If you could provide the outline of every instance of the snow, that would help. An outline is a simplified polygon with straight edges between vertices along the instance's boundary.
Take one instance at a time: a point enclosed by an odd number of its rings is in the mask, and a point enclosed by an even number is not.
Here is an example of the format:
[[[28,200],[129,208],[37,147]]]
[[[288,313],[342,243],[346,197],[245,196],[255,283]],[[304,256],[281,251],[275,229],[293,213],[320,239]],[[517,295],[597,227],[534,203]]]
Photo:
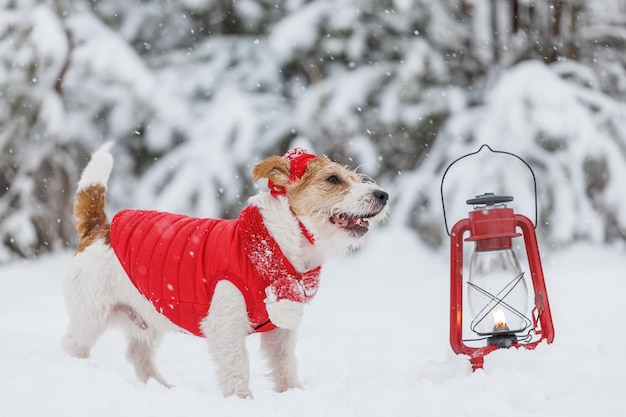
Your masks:
[[[159,353],[159,365],[176,388],[169,390],[154,383],[140,384],[124,359],[124,337],[113,330],[98,343],[90,360],[69,359],[58,347],[67,320],[62,297],[62,273],[72,254],[66,252],[0,266],[0,416],[159,415],[212,413],[217,416],[266,415],[466,416],[483,415],[616,415],[626,409],[623,397],[626,350],[615,328],[620,315],[624,247],[593,246],[623,237],[626,226],[626,194],[623,189],[626,124],[626,75],[619,50],[603,42],[624,39],[624,28],[602,15],[624,16],[617,1],[587,1],[574,42],[580,46],[578,63],[564,58],[548,66],[534,49],[544,50],[543,40],[514,38],[504,27],[494,36],[489,17],[495,2],[466,1],[474,10],[470,17],[452,3],[415,0],[373,1],[289,0],[283,4],[239,0],[232,6],[247,28],[240,33],[222,32],[219,2],[79,2],[62,20],[51,6],[32,0],[3,2],[0,77],[0,121],[8,185],[0,201],[0,239],[0,260],[16,259],[11,247],[29,256],[75,236],[48,236],[35,247],[42,231],[54,229],[39,220],[46,215],[60,225],[70,224],[71,208],[51,199],[41,202],[39,189],[62,183],[56,195],[72,193],[63,184],[75,181],[85,162],[73,150],[93,150],[106,140],[114,140],[115,167],[111,183],[110,207],[144,207],[205,216],[236,210],[250,193],[250,166],[286,147],[302,146],[314,152],[336,154],[345,162],[382,181],[391,194],[393,214],[386,228],[373,233],[370,245],[361,252],[329,263],[323,270],[320,291],[306,312],[297,349],[304,389],[274,394],[258,351],[258,336],[251,336],[253,400],[223,399],[216,385],[214,368],[202,339],[181,335],[168,336]],[[453,355],[448,343],[448,257],[439,190],[444,169],[458,157],[475,151],[485,142],[497,150],[514,152],[530,163],[537,174],[540,242],[549,250],[543,260],[556,330],[556,343],[531,351],[498,351],[489,356],[484,370],[472,374],[467,359]],[[486,191],[514,195],[514,210],[535,220],[532,178],[521,162],[486,152],[462,162],[447,177],[444,191],[449,227],[468,212],[465,200]],[[200,34],[188,12],[212,17]],[[52,164],[68,169],[42,178],[36,169]],[[444,249],[433,252],[417,239],[421,238]],[[494,43],[500,46],[500,61],[494,58]],[[62,74],[62,95],[54,88]],[[552,13],[535,13],[541,21]]]
[[[312,47],[316,41],[318,35],[317,26],[322,19],[326,17],[329,9],[330,2],[320,1],[303,6],[275,25],[269,36],[269,42],[275,52],[280,59],[285,60],[294,54],[294,51],[306,50]]]
[[[9,183],[46,181],[46,164],[57,166],[65,195],[84,164],[83,156],[108,140],[115,141],[116,168],[111,179],[110,206],[158,208],[200,216],[235,213],[251,192],[250,167],[268,155],[281,154],[298,143],[308,142],[314,150],[351,165],[380,180],[397,196],[395,222],[413,225],[424,240],[435,243],[443,237],[434,235],[440,221],[437,182],[448,162],[487,143],[498,149],[516,152],[533,164],[538,176],[542,231],[552,245],[566,245],[573,240],[588,239],[597,242],[624,238],[626,227],[626,199],[622,197],[620,179],[626,175],[624,160],[626,129],[624,94],[626,79],[620,46],[624,1],[583,2],[585,13],[571,14],[577,7],[562,7],[562,37],[550,34],[548,3],[535,6],[535,24],[515,35],[507,2],[399,0],[388,1],[318,0],[203,2],[198,0],[138,2],[116,0],[80,1],[67,9],[60,2],[2,1],[0,49],[0,144],[11,151],[0,169]],[[40,221],[37,195],[9,186],[0,213],[28,210],[26,220],[36,228],[52,230],[71,222],[71,208],[52,213],[52,201],[44,204],[48,221]],[[0,259],[16,257],[14,246],[34,251],[74,241],[65,231],[58,236],[26,240],[12,234],[0,215],[0,242],[16,241],[16,245],[2,245]],[[500,180],[490,191],[513,193],[517,202],[534,201],[523,177],[505,179],[506,162],[493,167],[487,174]],[[467,175],[453,186],[462,210],[473,175]],[[519,2],[521,23],[529,24],[530,1]],[[545,66],[545,55],[551,42],[556,45],[557,61]],[[495,7],[499,30],[494,35],[490,14]],[[593,45],[585,34],[590,31],[604,34]],[[568,44],[575,46],[577,61],[569,60]],[[576,21],[580,32],[566,34],[571,22]]]
[[[426,197],[432,204],[422,206],[421,221],[429,223],[429,230],[440,218],[440,185],[444,170],[457,158],[477,151],[485,143],[495,150],[515,153],[531,165],[537,180],[537,204],[539,208],[539,230],[551,245],[566,245],[582,237],[598,243],[605,241],[612,228],[604,226],[607,219],[614,216],[615,224],[621,228],[625,218],[626,196],[621,190],[621,179],[626,175],[621,142],[613,139],[611,129],[623,129],[625,106],[586,87],[562,79],[557,73],[575,71],[574,65],[548,66],[536,61],[526,61],[498,74],[480,106],[468,106],[457,110],[442,129],[422,165],[415,172],[406,172],[392,184],[391,191],[398,199],[393,222],[405,222],[415,216],[415,201]],[[487,192],[514,195],[514,209],[534,219],[535,199],[532,176],[528,168],[514,158],[483,151],[474,157],[465,159],[452,167],[445,179],[444,195],[449,218],[460,219],[467,211],[466,199]],[[405,189],[417,190],[406,194]]]
[[[62,293],[62,274],[72,255],[67,252],[0,266],[0,372],[0,413],[5,416],[169,416],[173,415],[258,416],[474,416],[497,415],[522,416],[618,416],[626,407],[623,391],[626,375],[626,348],[619,332],[624,281],[619,271],[626,269],[622,248],[581,244],[565,250],[542,253],[556,336],[553,345],[540,345],[537,350],[499,350],[486,357],[484,369],[473,373],[466,358],[453,353],[448,343],[448,317],[449,295],[447,250],[434,252],[420,244],[414,234],[402,228],[389,226],[373,231],[366,248],[348,257],[333,259],[322,271],[320,291],[305,311],[297,348],[300,375],[304,388],[280,394],[273,392],[264,363],[258,353],[258,335],[247,338],[251,354],[251,383],[255,399],[223,398],[217,387],[214,367],[202,338],[180,334],[167,335],[156,359],[172,388],[167,389],[151,381],[144,385],[138,382],[124,356],[125,345],[122,334],[112,329],[97,343],[89,360],[70,358],[59,348],[67,319]]]

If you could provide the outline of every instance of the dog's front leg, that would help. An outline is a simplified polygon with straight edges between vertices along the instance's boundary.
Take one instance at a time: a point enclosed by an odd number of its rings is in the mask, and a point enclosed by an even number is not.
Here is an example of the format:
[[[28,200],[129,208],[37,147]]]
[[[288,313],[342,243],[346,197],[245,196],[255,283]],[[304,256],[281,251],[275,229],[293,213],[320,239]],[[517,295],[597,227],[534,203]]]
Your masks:
[[[207,317],[201,323],[202,330],[209,343],[209,347],[218,367],[218,379],[224,396],[236,395],[242,398],[252,397],[249,385],[249,361],[245,342],[250,326],[244,297],[232,283],[224,280],[219,282],[216,286]]]
[[[262,352],[266,358],[271,369],[272,375],[275,385],[276,392],[283,392],[289,389],[301,387],[297,374],[297,360],[295,354],[296,331],[292,329],[287,329],[278,328],[261,334],[261,346]]]

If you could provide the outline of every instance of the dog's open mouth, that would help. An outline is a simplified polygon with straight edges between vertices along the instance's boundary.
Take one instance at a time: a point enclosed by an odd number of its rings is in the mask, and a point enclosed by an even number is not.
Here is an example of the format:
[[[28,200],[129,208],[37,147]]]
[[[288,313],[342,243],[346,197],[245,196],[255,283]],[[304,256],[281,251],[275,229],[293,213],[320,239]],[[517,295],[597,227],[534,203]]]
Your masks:
[[[358,216],[345,213],[340,213],[342,214],[334,215],[329,218],[330,222],[348,231],[353,234],[357,237],[360,237],[367,233],[369,229],[369,223],[368,218],[374,215]]]

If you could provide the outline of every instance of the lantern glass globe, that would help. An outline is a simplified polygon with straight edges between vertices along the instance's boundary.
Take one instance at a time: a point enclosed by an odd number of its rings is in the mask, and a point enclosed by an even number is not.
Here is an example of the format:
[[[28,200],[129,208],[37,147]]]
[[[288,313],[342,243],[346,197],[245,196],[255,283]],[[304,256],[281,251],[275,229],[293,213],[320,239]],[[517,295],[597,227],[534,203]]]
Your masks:
[[[525,317],[528,307],[528,289],[519,263],[512,249],[475,251],[472,255],[470,264],[468,294],[468,302],[470,311],[472,315],[472,330],[480,335],[490,335],[502,332],[514,333],[524,331],[528,326],[528,321]]]

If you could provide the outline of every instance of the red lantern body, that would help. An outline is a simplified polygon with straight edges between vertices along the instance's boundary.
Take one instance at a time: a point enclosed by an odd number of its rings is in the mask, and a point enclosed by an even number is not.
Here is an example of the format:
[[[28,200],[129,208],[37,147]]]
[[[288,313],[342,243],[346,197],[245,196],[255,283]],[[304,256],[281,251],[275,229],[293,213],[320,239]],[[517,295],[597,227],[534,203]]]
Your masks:
[[[468,218],[461,220],[454,225],[451,231],[450,262],[450,344],[455,353],[468,355],[474,370],[483,367],[484,356],[498,348],[495,344],[478,347],[473,347],[466,344],[463,337],[463,292],[464,288],[463,261],[464,241],[475,242],[475,251],[511,249],[513,238],[523,236],[534,292],[532,314],[533,331],[536,336],[529,342],[512,342],[511,347],[533,349],[543,340],[552,343],[554,336],[554,330],[534,226],[531,220],[522,215],[515,214],[511,208],[491,205],[489,209],[479,208],[469,213]],[[464,235],[469,233],[469,237],[464,240]],[[516,231],[518,227],[522,234]]]

